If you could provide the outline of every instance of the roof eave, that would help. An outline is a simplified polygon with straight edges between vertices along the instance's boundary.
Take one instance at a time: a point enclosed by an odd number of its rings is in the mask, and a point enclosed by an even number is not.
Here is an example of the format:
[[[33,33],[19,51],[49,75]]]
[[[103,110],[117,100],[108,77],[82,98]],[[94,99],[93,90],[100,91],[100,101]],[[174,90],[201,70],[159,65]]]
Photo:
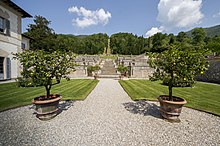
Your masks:
[[[2,2],[11,7],[17,11],[22,14],[22,18],[32,18],[32,16],[20,7],[10,0],[2,0]]]

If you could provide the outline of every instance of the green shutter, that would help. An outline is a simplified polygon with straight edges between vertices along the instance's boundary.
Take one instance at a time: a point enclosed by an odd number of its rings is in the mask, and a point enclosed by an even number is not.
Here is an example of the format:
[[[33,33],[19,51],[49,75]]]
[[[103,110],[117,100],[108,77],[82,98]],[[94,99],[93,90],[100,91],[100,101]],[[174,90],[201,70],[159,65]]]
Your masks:
[[[4,33],[4,27],[5,23],[3,18],[1,16],[0,18],[0,32],[3,33]]]
[[[10,36],[10,21],[6,19],[5,20],[6,24],[5,22],[6,26],[5,24],[6,30],[6,35]]]
[[[7,75],[6,73],[6,79],[11,79],[11,62],[10,58],[6,58],[8,59],[5,61],[7,61],[6,64],[6,71]]]

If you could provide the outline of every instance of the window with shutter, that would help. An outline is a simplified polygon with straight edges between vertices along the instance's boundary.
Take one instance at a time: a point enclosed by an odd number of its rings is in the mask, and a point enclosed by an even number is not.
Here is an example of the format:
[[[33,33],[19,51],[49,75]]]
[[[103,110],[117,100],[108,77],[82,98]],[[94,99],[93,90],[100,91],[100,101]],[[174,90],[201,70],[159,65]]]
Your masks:
[[[6,26],[6,35],[10,36],[10,21],[6,19],[5,18]]]
[[[10,36],[10,21],[6,19],[5,19],[2,17],[0,17],[0,33]]]
[[[0,33],[4,33],[4,27],[5,29],[4,24],[4,18],[0,17]]]
[[[25,49],[25,43],[21,43],[21,48],[24,49]]]
[[[7,79],[11,79],[11,62],[10,58],[7,58],[7,64],[6,68],[7,72],[6,77]]]
[[[4,57],[0,57],[0,80],[3,80],[4,78]]]
[[[4,57],[0,57],[0,73],[4,73]]]

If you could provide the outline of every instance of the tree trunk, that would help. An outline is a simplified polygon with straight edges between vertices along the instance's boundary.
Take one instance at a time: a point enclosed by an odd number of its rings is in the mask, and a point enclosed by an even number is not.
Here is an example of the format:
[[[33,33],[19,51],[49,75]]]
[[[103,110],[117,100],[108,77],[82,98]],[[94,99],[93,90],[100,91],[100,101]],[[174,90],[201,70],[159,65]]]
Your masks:
[[[173,72],[171,72],[171,78],[169,82],[169,101],[173,101],[172,91],[173,85],[173,75],[174,77]]]
[[[172,92],[172,86],[173,85],[169,84],[169,101],[173,101]]]
[[[48,99],[50,95],[50,93],[51,85],[48,86],[48,85],[45,86],[46,90],[46,95]]]

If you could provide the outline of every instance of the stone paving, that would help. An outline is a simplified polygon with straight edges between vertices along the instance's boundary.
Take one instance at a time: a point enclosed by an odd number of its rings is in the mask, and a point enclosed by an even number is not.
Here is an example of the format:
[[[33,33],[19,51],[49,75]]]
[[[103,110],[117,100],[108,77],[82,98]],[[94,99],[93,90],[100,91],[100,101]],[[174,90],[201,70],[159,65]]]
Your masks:
[[[40,121],[35,116],[33,106],[27,106],[3,112],[0,113],[0,145],[54,145],[106,146],[110,146],[114,145],[121,146],[138,145],[136,146],[159,145],[176,145],[180,146],[187,145],[201,146],[212,145],[220,145],[220,117],[214,116],[210,114],[187,108],[183,108],[181,118],[181,123],[171,123],[162,119],[159,113],[157,102],[139,101],[134,102],[130,98],[124,91],[117,80],[109,79],[101,79],[96,87],[84,101],[67,101],[61,103],[62,112],[55,118],[49,121]]]

